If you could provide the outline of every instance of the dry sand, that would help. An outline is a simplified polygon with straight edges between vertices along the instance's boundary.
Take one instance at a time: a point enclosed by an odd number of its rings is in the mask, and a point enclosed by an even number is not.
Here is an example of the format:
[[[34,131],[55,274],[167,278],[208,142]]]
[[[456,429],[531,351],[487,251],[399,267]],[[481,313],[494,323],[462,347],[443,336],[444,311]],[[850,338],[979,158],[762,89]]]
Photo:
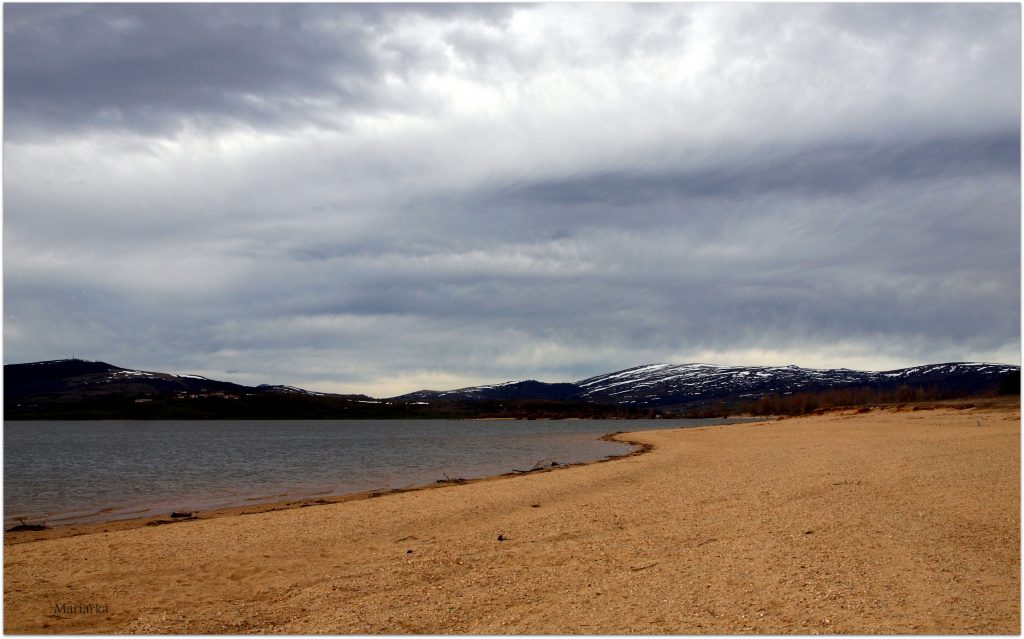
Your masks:
[[[5,632],[572,633],[1020,633],[1020,412],[1017,403],[993,408],[851,412],[765,423],[639,433],[627,437],[654,445],[650,453],[611,462],[314,507],[223,517],[18,543],[16,533],[5,534]]]

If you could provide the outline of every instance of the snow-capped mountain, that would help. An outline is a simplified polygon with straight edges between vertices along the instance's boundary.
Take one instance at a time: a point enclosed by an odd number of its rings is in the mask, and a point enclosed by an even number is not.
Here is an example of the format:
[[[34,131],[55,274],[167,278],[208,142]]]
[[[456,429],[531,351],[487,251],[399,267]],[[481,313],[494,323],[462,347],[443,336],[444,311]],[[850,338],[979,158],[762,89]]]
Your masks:
[[[765,395],[848,387],[894,388],[901,385],[916,386],[933,386],[967,392],[980,391],[993,386],[1010,371],[1019,370],[1016,366],[962,362],[930,365],[880,372],[857,371],[848,369],[813,369],[794,366],[771,367],[759,366],[726,366],[702,364],[658,364],[642,366],[590,378],[577,382],[584,399],[597,402],[649,406],[683,404],[711,399],[755,399]]]
[[[359,395],[343,395],[315,392],[288,385],[269,385],[249,386],[217,380],[194,374],[177,374],[124,368],[101,362],[67,359],[4,366],[4,418],[10,420],[56,419],[61,420],[136,419],[174,420],[179,419],[343,419],[406,418],[417,416],[414,409],[427,410],[433,407],[417,406],[412,410]]]
[[[727,366],[704,364],[650,364],[588,378],[577,382],[547,383],[531,380],[510,382],[444,391],[421,391],[394,398],[404,406],[451,406],[453,400],[458,403],[494,401],[540,400],[644,409],[694,407],[713,402],[753,400],[769,395],[854,387],[888,390],[904,386],[967,394],[994,390],[1014,372],[1019,378],[1020,366],[985,363],[956,362],[877,372],[842,369],[812,369],[793,366]],[[4,389],[5,409],[12,410],[35,404],[69,406],[79,402],[97,405],[118,401],[167,401],[177,405],[194,405],[185,400],[210,398],[239,399],[262,397],[293,408],[280,408],[281,415],[314,404],[331,405],[322,414],[346,416],[356,404],[392,405],[363,396],[346,396],[318,393],[290,386],[276,385],[245,386],[189,374],[174,374],[128,369],[104,363],[72,359],[4,366]]]
[[[711,401],[754,399],[767,395],[850,387],[868,387],[876,389],[891,389],[903,385],[969,393],[983,391],[996,387],[1008,373],[1021,370],[1019,366],[983,363],[956,362],[877,372],[859,371],[847,369],[813,369],[794,366],[727,366],[704,364],[650,364],[592,377],[573,383],[548,384],[532,381],[472,387],[449,391],[422,391],[403,396],[398,399],[548,399],[571,400],[649,408],[688,405]]]
[[[5,399],[36,396],[63,397],[71,400],[119,394],[152,397],[178,394],[211,395],[215,394],[226,395],[283,393],[318,396],[322,394],[288,386],[262,385],[255,387],[220,381],[193,374],[176,374],[128,369],[101,362],[67,359],[4,366],[4,389]]]

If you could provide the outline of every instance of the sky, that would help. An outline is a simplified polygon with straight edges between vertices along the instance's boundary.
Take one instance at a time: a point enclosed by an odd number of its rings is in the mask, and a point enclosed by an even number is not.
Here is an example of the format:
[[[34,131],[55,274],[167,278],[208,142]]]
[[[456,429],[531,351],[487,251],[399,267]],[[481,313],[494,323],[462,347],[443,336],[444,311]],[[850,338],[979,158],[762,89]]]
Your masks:
[[[197,374],[245,384],[290,384],[318,391],[386,396],[513,380],[572,381],[649,362],[885,369],[950,361],[1020,362],[1020,235],[1021,9],[1019,4],[386,4],[4,4],[3,257],[5,364],[76,357],[145,370]]]

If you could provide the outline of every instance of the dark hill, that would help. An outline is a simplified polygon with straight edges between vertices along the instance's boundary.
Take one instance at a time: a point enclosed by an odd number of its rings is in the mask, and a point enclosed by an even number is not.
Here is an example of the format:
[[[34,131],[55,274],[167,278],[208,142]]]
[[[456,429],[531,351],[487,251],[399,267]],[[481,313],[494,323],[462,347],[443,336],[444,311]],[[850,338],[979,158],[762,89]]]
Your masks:
[[[400,396],[394,399],[411,400],[429,400],[448,399],[471,400],[500,400],[533,399],[559,401],[570,401],[580,399],[581,389],[574,383],[546,383],[533,380],[510,382],[494,385],[479,386],[449,391],[420,391]]]
[[[520,417],[542,416],[577,417],[641,416],[655,411],[686,412],[710,406],[743,406],[772,395],[781,398],[796,394],[820,393],[843,389],[869,389],[878,397],[895,390],[924,389],[930,398],[1019,391],[1019,365],[956,362],[877,372],[842,369],[814,369],[787,367],[652,364],[600,375],[573,383],[549,383],[529,380],[443,391],[421,391],[389,399],[375,399],[364,396],[324,394],[284,385],[245,386],[194,375],[182,375],[127,369],[105,363],[72,359],[4,366],[4,407],[6,419],[74,419],[129,418],[135,419],[448,418],[487,416]]]

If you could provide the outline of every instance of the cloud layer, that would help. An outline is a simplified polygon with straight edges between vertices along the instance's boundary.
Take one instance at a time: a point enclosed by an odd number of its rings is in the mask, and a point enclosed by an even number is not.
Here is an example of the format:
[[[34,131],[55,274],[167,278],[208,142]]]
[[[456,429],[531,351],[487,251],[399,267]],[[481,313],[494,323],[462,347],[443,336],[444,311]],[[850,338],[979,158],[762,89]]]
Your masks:
[[[142,368],[200,373],[247,383],[289,383],[320,390],[382,394],[524,378],[567,381],[654,360],[881,368],[951,360],[1020,361],[1020,8],[1015,5],[222,5],[10,5],[5,6],[4,342],[6,363],[79,355]]]

